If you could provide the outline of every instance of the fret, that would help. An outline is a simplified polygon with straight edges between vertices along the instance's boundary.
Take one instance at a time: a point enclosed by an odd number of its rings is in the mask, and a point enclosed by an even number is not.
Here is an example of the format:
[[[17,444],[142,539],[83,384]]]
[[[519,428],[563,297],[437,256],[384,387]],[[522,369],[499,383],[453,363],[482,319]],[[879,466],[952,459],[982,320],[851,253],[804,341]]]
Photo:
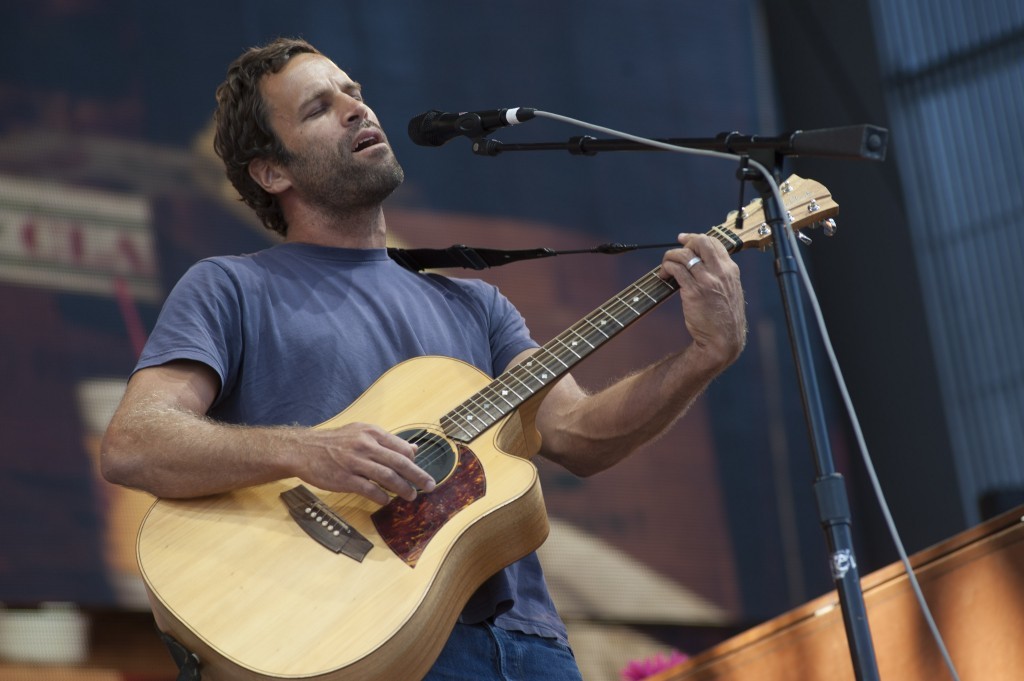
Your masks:
[[[516,374],[517,372],[522,373],[524,370],[521,364],[513,368],[513,369],[505,373],[510,377],[516,379],[526,390],[530,396],[535,392],[530,385]],[[516,393],[521,401],[525,401],[526,399]]]
[[[660,301],[645,290],[643,286],[644,282],[639,282],[632,287],[637,290],[652,302],[656,304]],[[641,299],[641,296],[633,296],[632,301],[639,304]],[[649,303],[645,302],[644,305],[649,307]]]
[[[562,348],[575,356],[577,360],[582,359],[583,356],[576,352],[573,348],[573,346],[576,342],[575,340],[570,344],[563,340],[562,341],[560,336],[553,340],[557,342],[562,346]],[[567,364],[566,367],[571,366]]]
[[[726,248],[730,254],[742,248],[743,242],[741,238],[723,224],[713,227],[707,234],[719,240]],[[749,214],[744,219],[750,218]]]
[[[472,397],[468,401],[473,403],[472,406],[476,413],[467,418],[470,420],[472,416],[476,417],[478,423],[489,419],[493,419],[493,415],[488,410],[493,406],[485,397],[483,399],[481,393],[478,393]],[[489,427],[490,423],[487,424]]]
[[[626,327],[618,318],[614,316],[609,309],[603,308],[602,311],[606,318],[599,321],[600,326],[604,326],[605,322],[609,319],[617,324],[622,328]]]
[[[624,328],[631,319],[637,316],[626,312],[629,308],[628,304],[618,296],[612,304],[605,307],[605,312],[617,323]],[[625,312],[625,316],[621,315]]]
[[[521,403],[523,401],[523,397],[516,392],[512,387],[500,379],[500,378],[495,382],[505,387],[500,393],[503,399],[507,402],[509,402],[510,406],[514,406],[510,401],[505,398],[510,391]]]
[[[563,334],[555,338],[551,343],[557,343],[561,346],[562,350],[565,350],[576,356],[574,360],[569,356],[569,361],[574,364],[583,359],[585,355],[583,355],[571,348],[578,341],[572,341],[571,345],[562,339]],[[567,369],[573,365],[567,364],[560,359],[558,359],[565,367]]]
[[[491,401],[484,394],[484,401],[481,408],[484,410],[488,417],[493,419],[495,415],[491,412],[495,407],[494,403]],[[497,414],[501,415],[500,410]]]
[[[473,413],[466,413],[470,411],[463,405],[442,417],[440,423],[443,429],[449,436],[469,440],[485,431],[498,420],[510,411],[515,406],[510,404],[510,408],[498,410],[498,416],[488,413],[477,419]]]
[[[473,423],[474,416],[471,412],[467,414],[463,414],[464,426],[472,428],[476,431],[477,436],[482,430],[479,428],[477,428],[475,423]],[[464,412],[469,411],[467,408]]]
[[[627,302],[625,301],[621,301],[623,305],[624,305],[633,312],[637,315],[640,313]]]
[[[536,381],[542,386],[547,383],[552,372],[546,368],[543,364],[535,359],[543,351],[540,351],[519,365],[526,372]],[[535,363],[540,364],[541,374],[534,373],[533,366]],[[536,390],[531,390],[531,392],[536,392]]]
[[[600,328],[602,326],[597,324],[588,317],[584,321],[589,324],[599,333],[607,339],[612,337],[607,334]]]
[[[455,410],[447,415],[454,420],[458,420],[464,429],[472,429],[478,434],[484,431],[498,419],[492,415],[481,411],[477,405],[473,404],[477,399],[479,392],[469,400],[463,403]],[[500,413],[499,418],[505,414]]]
[[[447,416],[441,419],[441,424],[442,428],[448,437],[467,442],[480,435],[479,431],[474,432],[463,419],[458,419]]]
[[[507,397],[509,390],[505,389],[499,390],[492,384],[480,392],[490,394],[496,410],[503,416],[505,412],[503,408],[496,403],[500,400],[512,408],[513,408],[519,404],[510,400]]]
[[[504,407],[499,404],[504,401],[509,407],[515,407],[522,403],[528,396],[524,397],[521,393],[521,388],[518,392],[507,380],[509,375],[507,373],[497,379],[483,390],[497,398],[492,401],[496,404],[496,408],[504,411]]]
[[[660,302],[660,300],[656,298],[642,288],[638,287],[643,294],[648,298],[649,298],[652,303],[656,304]]]
[[[466,440],[470,440],[483,432],[495,422],[493,421],[483,424],[479,427],[476,426],[465,412],[465,409],[460,408],[443,416],[440,421],[443,430],[451,437]]]
[[[567,363],[557,356],[554,351],[550,351],[546,354],[552,357],[566,368],[569,368],[571,365]],[[539,355],[543,351],[536,353]]]
[[[590,347],[591,351],[595,349],[600,346],[596,346],[588,340],[585,334],[581,331],[577,330],[577,327],[581,325],[578,323],[563,335],[570,334],[570,333],[576,336]],[[574,348],[576,345],[576,341],[571,342]]]
[[[571,328],[553,339],[549,344],[553,354],[557,351],[560,356],[556,356],[559,362],[570,368],[598,347],[591,343],[575,328]],[[580,340],[584,345],[580,347]]]
[[[635,295],[626,300],[622,300],[622,304],[632,312],[634,317],[638,317],[653,306],[641,296]],[[647,296],[646,292],[643,293]]]
[[[542,348],[527,361],[535,362],[540,365],[541,369],[547,372],[553,372],[557,369],[553,369],[545,363],[545,359],[554,356],[546,346]],[[567,365],[562,364],[567,367],[569,366]],[[532,364],[530,364],[531,368]]]

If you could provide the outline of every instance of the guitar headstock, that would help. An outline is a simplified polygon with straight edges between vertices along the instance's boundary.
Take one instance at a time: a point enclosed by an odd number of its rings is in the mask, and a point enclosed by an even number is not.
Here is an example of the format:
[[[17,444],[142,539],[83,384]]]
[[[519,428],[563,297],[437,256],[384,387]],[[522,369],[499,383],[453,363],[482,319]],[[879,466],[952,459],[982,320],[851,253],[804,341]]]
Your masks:
[[[818,182],[800,177],[794,174],[780,185],[785,208],[790,213],[793,230],[818,226],[824,226],[828,235],[835,232],[834,216],[838,214],[839,207],[827,189]],[[761,200],[759,197],[744,207],[742,225],[737,230],[737,211],[730,212],[725,223],[711,230],[710,234],[719,237],[733,252],[749,248],[758,248],[764,251],[771,244],[773,236],[772,229],[766,222]]]

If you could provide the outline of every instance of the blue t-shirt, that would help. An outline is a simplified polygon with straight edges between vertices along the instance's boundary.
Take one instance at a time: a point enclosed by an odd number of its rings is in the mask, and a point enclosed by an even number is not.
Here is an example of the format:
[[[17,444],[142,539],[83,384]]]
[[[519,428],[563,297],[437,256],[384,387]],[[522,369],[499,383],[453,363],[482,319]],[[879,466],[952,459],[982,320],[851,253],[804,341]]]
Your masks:
[[[424,355],[448,356],[468,362],[493,377],[502,372],[517,354],[535,346],[520,314],[496,288],[483,282],[409,272],[390,259],[385,249],[357,250],[288,243],[249,255],[213,257],[194,264],[171,291],[135,370],[184,358],[209,365],[219,376],[222,387],[207,415],[220,421],[250,425],[315,425],[332,417],[356,400],[381,374],[402,361]],[[465,623],[493,618],[500,627],[566,640],[565,628],[552,605],[537,556],[533,553],[492,577],[472,596],[461,616]]]

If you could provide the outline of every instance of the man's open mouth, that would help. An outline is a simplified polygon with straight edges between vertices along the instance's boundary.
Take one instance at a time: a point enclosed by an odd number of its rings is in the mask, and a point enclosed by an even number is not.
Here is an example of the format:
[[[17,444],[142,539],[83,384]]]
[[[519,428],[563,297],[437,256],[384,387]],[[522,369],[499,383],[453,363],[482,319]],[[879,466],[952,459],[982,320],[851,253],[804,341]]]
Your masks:
[[[362,132],[357,136],[352,148],[353,153],[357,153],[382,142],[384,137],[377,131],[371,130],[366,131]]]

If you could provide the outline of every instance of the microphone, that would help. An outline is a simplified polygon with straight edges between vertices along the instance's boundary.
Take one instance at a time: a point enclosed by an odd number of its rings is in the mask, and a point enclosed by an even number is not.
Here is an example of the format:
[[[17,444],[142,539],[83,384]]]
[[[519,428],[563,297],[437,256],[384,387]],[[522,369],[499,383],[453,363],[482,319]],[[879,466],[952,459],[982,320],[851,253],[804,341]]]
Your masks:
[[[536,109],[518,107],[505,109],[455,113],[432,110],[410,119],[407,132],[414,143],[421,146],[440,146],[458,136],[479,137],[505,126],[515,125],[533,118]]]

